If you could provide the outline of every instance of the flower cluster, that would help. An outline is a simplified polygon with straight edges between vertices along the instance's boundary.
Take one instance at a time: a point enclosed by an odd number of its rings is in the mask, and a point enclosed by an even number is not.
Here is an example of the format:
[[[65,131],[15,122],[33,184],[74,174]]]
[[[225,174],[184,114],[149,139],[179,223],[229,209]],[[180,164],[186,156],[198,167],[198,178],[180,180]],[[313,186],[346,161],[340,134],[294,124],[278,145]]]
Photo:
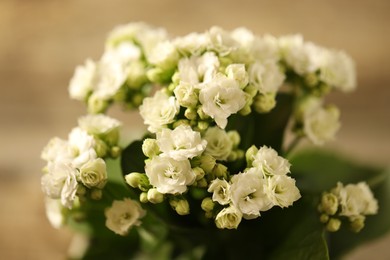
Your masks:
[[[329,192],[323,193],[320,204],[318,209],[321,214],[320,221],[326,224],[327,231],[335,232],[335,231],[339,230],[343,219],[348,219],[351,231],[358,232],[364,227],[365,217],[367,215],[372,215],[377,214],[378,208],[378,203],[366,182],[361,182],[357,184],[349,184],[345,186],[339,182],[336,187]]]
[[[41,179],[42,189],[49,199],[60,199],[61,205],[67,208],[72,208],[75,202],[84,199],[88,196],[94,199],[100,199],[102,192],[107,181],[107,177],[106,164],[104,159],[108,157],[117,157],[120,153],[120,149],[118,146],[119,130],[120,122],[115,119],[99,114],[101,115],[88,115],[80,118],[78,126],[71,131],[67,140],[56,137],[50,140],[48,144],[43,150],[41,157],[48,162],[44,170],[44,174]]]
[[[104,53],[99,61],[87,60],[84,65],[77,67],[69,87],[70,97],[87,103],[89,115],[81,118],[78,127],[72,130],[68,140],[53,138],[42,153],[42,158],[48,162],[42,181],[42,187],[47,196],[61,201],[63,207],[72,208],[76,200],[81,201],[87,198],[99,199],[109,176],[106,169],[105,158],[120,156],[118,121],[102,114],[115,102],[129,108],[138,108],[148,130],[137,158],[121,157],[122,162],[146,158],[143,169],[136,172],[123,172],[125,182],[139,193],[139,197],[113,201],[112,207],[105,209],[106,226],[117,234],[125,235],[132,226],[141,224],[139,219],[146,214],[136,199],[143,203],[167,203],[180,215],[190,215],[192,210],[200,209],[203,218],[212,219],[219,229],[236,229],[243,219],[249,220],[257,218],[264,212],[276,206],[283,208],[290,206],[302,196],[290,171],[290,163],[286,158],[286,152],[281,139],[279,146],[263,140],[274,140],[273,132],[257,132],[260,124],[256,120],[272,114],[283,95],[291,97],[284,126],[277,131],[284,133],[287,127],[298,139],[304,136],[318,146],[333,139],[340,126],[340,113],[335,105],[325,104],[324,98],[331,90],[352,91],[357,84],[353,61],[342,51],[330,50],[306,41],[299,35],[276,37],[270,35],[258,36],[244,28],[227,31],[215,26],[203,33],[192,33],[183,37],[169,38],[164,29],[152,27],[142,23],[133,23],[115,28],[108,36]],[[347,216],[352,223],[363,223],[364,215],[374,213],[377,209],[372,205],[366,210],[362,210],[360,203],[354,200],[359,192],[366,194],[366,202],[373,201],[372,195],[363,183],[356,186],[342,186],[324,195],[320,209],[323,214],[321,218],[332,229],[338,216]],[[254,125],[244,125],[239,120],[252,117]],[[255,141],[255,135],[265,135]],[[130,192],[120,197],[131,197]],[[269,124],[279,124],[276,119]],[[253,131],[244,132],[243,127]],[[337,204],[328,205],[331,201]]]

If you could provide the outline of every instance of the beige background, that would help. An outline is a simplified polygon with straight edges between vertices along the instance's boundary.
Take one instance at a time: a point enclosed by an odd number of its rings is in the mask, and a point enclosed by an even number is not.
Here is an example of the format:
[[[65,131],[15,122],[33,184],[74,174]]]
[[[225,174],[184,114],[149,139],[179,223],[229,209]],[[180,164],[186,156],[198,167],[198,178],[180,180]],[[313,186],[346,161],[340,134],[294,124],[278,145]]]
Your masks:
[[[343,127],[338,136],[338,141],[330,145],[362,162],[389,165],[390,145],[389,139],[390,59],[390,1],[385,0],[357,1],[342,0],[324,1],[255,1],[243,0],[237,1],[133,0],[72,0],[62,1],[52,0],[18,1],[0,0],[0,206],[0,259],[64,259],[70,240],[70,233],[65,230],[58,231],[51,228],[45,218],[43,204],[43,197],[40,190],[40,170],[44,163],[38,159],[42,148],[53,135],[65,138],[70,129],[75,126],[77,117],[84,113],[84,106],[67,98],[67,86],[75,66],[84,62],[87,57],[97,59],[102,54],[104,38],[115,25],[135,21],[144,21],[157,26],[165,27],[173,35],[181,35],[194,31],[203,31],[213,25],[219,25],[227,29],[244,26],[259,34],[268,33],[276,35],[302,33],[306,39],[328,47],[345,49],[357,62],[359,90],[350,95],[338,94],[332,95],[331,100],[341,107]],[[390,235],[352,252],[348,259],[390,259]],[[126,116],[118,110],[114,114],[126,122],[128,132],[138,128],[140,121],[136,115]]]

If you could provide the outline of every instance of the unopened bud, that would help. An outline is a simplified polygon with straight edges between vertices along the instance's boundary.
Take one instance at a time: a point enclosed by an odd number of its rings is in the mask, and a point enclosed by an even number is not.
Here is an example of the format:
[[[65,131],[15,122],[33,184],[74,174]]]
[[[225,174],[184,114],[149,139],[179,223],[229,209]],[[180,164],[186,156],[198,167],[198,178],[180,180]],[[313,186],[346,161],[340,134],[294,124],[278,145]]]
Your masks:
[[[159,147],[156,139],[148,138],[144,140],[142,146],[142,150],[145,156],[151,158],[160,153]]]
[[[195,120],[196,119],[198,115],[196,111],[195,110],[191,108],[187,108],[185,111],[184,115],[187,119],[191,120]]]
[[[193,167],[193,172],[195,173],[196,177],[196,181],[200,180],[201,179],[205,176],[205,173],[203,169],[199,167],[195,167],[194,169]]]
[[[326,226],[326,229],[330,232],[335,232],[339,230],[341,225],[341,221],[338,219],[334,218],[330,218]]]
[[[164,199],[164,195],[161,193],[156,190],[158,189],[153,188],[151,189],[149,189],[147,193],[147,197],[148,201],[154,204],[156,204],[161,203]]]
[[[93,189],[90,194],[91,199],[96,200],[100,200],[102,197],[102,190],[98,189]]]
[[[203,111],[203,110],[201,106],[200,105],[197,111],[198,115],[199,115],[200,119],[204,120],[210,117]]]
[[[212,176],[213,174],[214,178],[218,178],[227,179],[227,167],[225,165],[218,163],[217,163],[212,171]]]
[[[110,154],[112,158],[118,158],[121,154],[122,149],[118,146],[115,146],[111,147],[111,149]]]
[[[206,188],[208,185],[208,183],[206,179],[204,178],[201,179],[197,181],[197,187],[202,188]]]
[[[251,167],[255,157],[258,152],[258,148],[254,145],[253,145],[249,148],[248,149],[245,154],[247,165],[247,167]]]
[[[239,144],[241,139],[239,133],[236,131],[231,131],[227,132],[227,134],[228,136],[232,142],[234,147],[237,147]]]
[[[207,129],[209,127],[209,123],[205,121],[199,121],[197,125],[198,128],[200,128],[198,129],[202,131]]]
[[[210,197],[207,197],[203,199],[201,204],[201,208],[206,212],[212,211],[214,208],[215,204]]]
[[[254,109],[259,113],[267,113],[273,109],[276,105],[276,98],[275,100],[276,93],[268,93],[264,94],[258,94],[258,95],[254,97]]]
[[[103,158],[107,155],[108,149],[108,148],[105,142],[98,138],[94,138],[95,140],[94,150],[96,151],[97,157]]]
[[[333,215],[337,212],[338,206],[338,200],[336,196],[334,194],[330,193],[324,193],[321,199],[321,211],[329,215]]]
[[[140,198],[139,198],[141,203],[147,203],[149,202],[147,192],[143,192],[140,194]]]
[[[246,116],[244,115],[249,115],[252,111],[251,106],[250,104],[246,104],[239,112],[241,115]]]
[[[170,199],[170,204],[175,211],[180,215],[188,215],[190,212],[189,204],[187,200],[183,199],[178,200],[172,199],[171,201]]]
[[[216,160],[213,156],[205,154],[200,157],[200,162],[199,167],[201,167],[205,172],[206,173],[211,173],[214,168],[216,164]]]
[[[108,106],[108,102],[94,95],[91,95],[88,100],[88,112],[92,114],[104,113]]]
[[[329,221],[329,216],[325,214],[321,214],[320,218],[320,222],[325,224],[326,223]]]
[[[145,175],[146,174],[133,172],[134,173],[127,174],[125,177],[125,179],[128,185],[132,186],[131,187],[140,189],[141,191],[145,191],[149,190],[150,186],[149,180],[147,176]]]
[[[353,232],[357,233],[361,231],[364,228],[365,224],[365,217],[361,215],[360,216],[356,216],[352,218],[350,218],[350,227]]]

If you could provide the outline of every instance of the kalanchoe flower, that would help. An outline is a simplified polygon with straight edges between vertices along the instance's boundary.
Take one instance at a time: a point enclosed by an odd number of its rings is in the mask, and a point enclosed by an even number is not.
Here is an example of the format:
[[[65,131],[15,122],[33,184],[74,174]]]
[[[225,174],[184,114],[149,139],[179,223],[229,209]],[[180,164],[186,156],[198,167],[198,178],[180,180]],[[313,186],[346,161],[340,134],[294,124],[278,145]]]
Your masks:
[[[146,213],[141,207],[138,202],[135,201],[128,198],[126,198],[120,201],[115,199],[111,207],[105,210],[106,222],[106,227],[108,228],[117,234],[122,235],[122,236],[126,235],[133,226],[138,226],[142,223],[139,219],[143,217]]]
[[[207,191],[213,193],[212,200],[219,203],[221,205],[226,205],[230,203],[231,202],[231,198],[230,185],[226,180],[222,179],[214,179],[210,184],[210,185]]]
[[[262,146],[257,152],[254,156],[252,164],[254,168],[255,167],[259,168],[264,176],[277,175],[285,175],[290,172],[290,163],[285,159],[277,154],[277,152],[273,149],[269,147],[265,146]]]
[[[71,80],[69,86],[69,93],[71,98],[81,101],[86,101],[88,97],[92,92],[94,88],[94,82],[96,74],[96,63],[88,59],[83,66],[77,66],[74,75]]]
[[[222,209],[217,215],[215,219],[216,226],[221,229],[237,229],[242,219],[242,214],[238,209],[233,206],[229,206],[229,207]]]
[[[226,132],[226,131],[221,129],[217,127],[212,127],[208,128],[203,138],[207,141],[207,145],[204,153],[213,156],[215,159],[224,161],[228,159],[229,154],[232,152],[233,148],[233,142]]]

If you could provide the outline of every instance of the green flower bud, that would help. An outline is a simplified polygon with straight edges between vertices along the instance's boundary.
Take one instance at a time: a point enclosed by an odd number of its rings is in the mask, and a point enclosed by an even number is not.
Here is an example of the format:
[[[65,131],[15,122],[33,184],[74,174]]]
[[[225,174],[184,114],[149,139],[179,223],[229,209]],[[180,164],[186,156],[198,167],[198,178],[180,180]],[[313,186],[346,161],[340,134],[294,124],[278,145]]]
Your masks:
[[[201,208],[206,212],[212,211],[214,208],[215,204],[210,197],[207,197],[203,199],[201,204]]]
[[[134,107],[138,107],[142,104],[144,97],[142,94],[134,94],[131,99],[132,106]]]
[[[170,204],[175,211],[180,215],[188,215],[190,212],[189,204],[187,200],[183,199],[178,200],[174,199],[172,199],[171,201],[170,199]]]
[[[94,148],[96,152],[97,156],[98,157],[103,158],[107,155],[108,149],[108,148],[105,142],[98,138],[94,138],[95,140],[95,144]]]
[[[134,173],[127,174],[125,177],[125,179],[128,185],[132,186],[131,187],[140,189],[142,191],[148,191],[150,187],[149,179],[148,178],[145,174],[141,173],[133,172]]]
[[[149,202],[147,192],[142,192],[140,195],[140,202],[143,203],[148,203]]]
[[[229,162],[232,162],[237,160],[237,153],[234,151],[232,151],[229,155],[227,159]]]
[[[258,150],[258,148],[254,145],[253,145],[249,148],[248,149],[245,154],[247,165],[247,167],[251,167],[256,154],[257,154]]]
[[[325,224],[326,223],[329,221],[329,216],[325,214],[321,214],[320,218],[320,222]]]
[[[151,189],[149,189],[147,193],[147,197],[148,201],[154,204],[156,204],[161,203],[164,199],[164,195],[161,193],[156,190],[158,189],[153,188]]]
[[[173,127],[175,128],[181,125],[190,125],[190,122],[188,120],[184,119],[180,119],[173,123]]]
[[[198,116],[199,114],[200,119],[204,120],[209,118],[210,117],[206,114],[204,112],[201,106],[199,106],[197,110]]]
[[[258,91],[257,87],[253,85],[248,85],[244,90],[248,95],[249,93],[249,96],[253,98],[257,93]]]
[[[196,167],[192,169],[196,176],[196,181],[200,180],[201,179],[205,176],[205,173],[203,169],[199,167]]]
[[[196,111],[195,110],[191,108],[187,108],[185,111],[184,115],[187,119],[191,120],[195,120],[196,119],[198,115]]]
[[[144,140],[142,146],[142,150],[145,156],[151,158],[159,154],[160,152],[158,144],[156,139],[148,138]]]
[[[229,179],[227,178],[228,173],[227,168],[225,165],[218,163],[217,163],[213,169],[212,171],[212,175],[216,178]]]
[[[240,141],[240,136],[238,132],[236,131],[231,131],[227,132],[228,137],[230,138],[232,142],[234,147],[237,147],[239,145]]]
[[[341,221],[338,219],[334,218],[330,218],[328,224],[327,222],[326,229],[330,232],[335,232],[339,230],[341,225]]]
[[[241,115],[246,116],[244,115],[249,115],[252,111],[251,106],[250,104],[246,104],[239,112]]]
[[[355,216],[350,218],[350,227],[353,232],[357,233],[361,231],[364,228],[365,224],[365,216],[361,215],[357,216]]]
[[[205,217],[210,219],[213,218],[214,214],[212,211],[208,211],[210,212],[205,212]]]
[[[88,112],[92,114],[96,114],[105,112],[109,104],[108,101],[101,99],[98,97],[94,95],[91,95],[88,100]]]
[[[202,131],[206,130],[209,126],[209,123],[205,121],[199,121],[197,125],[198,128]]]
[[[275,100],[276,93],[268,93],[266,94],[259,94],[254,97],[254,109],[259,113],[267,113],[273,109],[276,105],[276,98]]]
[[[329,215],[333,215],[337,212],[338,206],[339,205],[337,197],[334,194],[330,193],[326,193],[322,195],[321,202],[321,211]]]
[[[208,187],[208,183],[206,179],[204,178],[201,179],[197,181],[197,187],[204,188]]]
[[[115,146],[111,147],[111,149],[110,154],[112,158],[116,158],[120,156],[121,155],[121,151],[122,149],[118,146]]]
[[[79,196],[84,196],[86,193],[87,189],[82,185],[78,185],[76,194]]]
[[[318,83],[318,79],[316,75],[314,74],[316,73],[310,73],[306,75],[304,79],[305,82],[308,87],[315,87]]]
[[[102,197],[102,190],[98,189],[93,189],[90,194],[91,199],[96,200],[100,200]]]

